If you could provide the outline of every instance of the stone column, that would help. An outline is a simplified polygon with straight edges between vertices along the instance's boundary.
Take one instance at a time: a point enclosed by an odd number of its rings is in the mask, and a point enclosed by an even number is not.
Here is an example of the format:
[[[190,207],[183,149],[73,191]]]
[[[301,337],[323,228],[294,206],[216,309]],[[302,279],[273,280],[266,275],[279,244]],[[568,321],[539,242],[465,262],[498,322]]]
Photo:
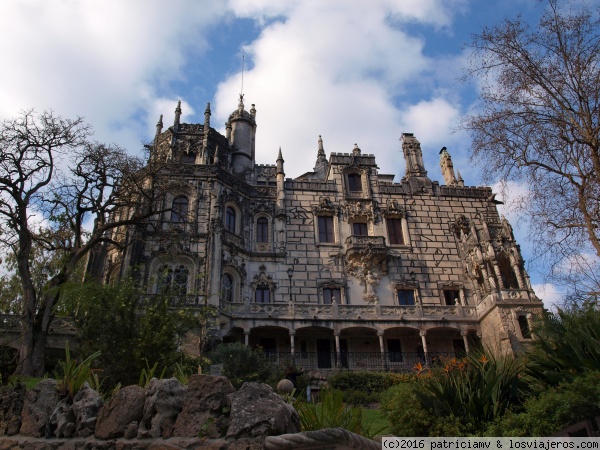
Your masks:
[[[462,330],[461,332],[461,336],[462,336],[465,348],[466,353],[468,354],[470,351],[468,340],[468,331],[466,330]]]
[[[249,338],[250,330],[244,330],[244,342],[245,346],[248,346],[249,344]]]
[[[338,331],[334,331],[334,335],[336,352],[336,365],[337,367],[341,367],[341,359],[340,338],[340,332]]]
[[[380,352],[381,352],[382,366],[386,371],[387,369],[387,361],[385,352],[384,339],[383,340],[384,331],[380,330],[377,333],[379,341]]]
[[[289,330],[290,339],[291,355],[293,358],[295,351],[295,330]]]
[[[426,332],[427,331],[423,330],[418,334],[420,334],[422,342],[423,349],[424,353],[425,363],[427,366],[429,358],[428,357],[428,351],[426,339]]]

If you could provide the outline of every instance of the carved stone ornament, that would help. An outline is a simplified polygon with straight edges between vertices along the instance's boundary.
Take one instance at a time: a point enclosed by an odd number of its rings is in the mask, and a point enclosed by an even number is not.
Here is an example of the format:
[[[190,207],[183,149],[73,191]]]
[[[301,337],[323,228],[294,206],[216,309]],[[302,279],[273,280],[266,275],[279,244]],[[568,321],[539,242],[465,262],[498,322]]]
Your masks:
[[[397,200],[393,199],[388,200],[386,206],[380,212],[385,216],[389,216],[404,217],[405,213],[404,209],[399,204]]]
[[[343,216],[346,221],[352,221],[359,218],[366,218],[371,221],[375,222],[378,215],[378,208],[374,206],[372,202],[365,202],[357,201],[348,203],[342,207]]]
[[[336,213],[338,208],[332,202],[329,197],[319,197],[319,205],[313,205],[312,208],[314,214],[325,213]]]
[[[359,280],[361,285],[364,286],[363,297],[367,302],[376,303],[380,300],[377,294],[377,288],[382,276],[388,273],[388,257],[387,253],[374,251],[370,246],[350,254],[346,255],[346,263],[345,272]]]

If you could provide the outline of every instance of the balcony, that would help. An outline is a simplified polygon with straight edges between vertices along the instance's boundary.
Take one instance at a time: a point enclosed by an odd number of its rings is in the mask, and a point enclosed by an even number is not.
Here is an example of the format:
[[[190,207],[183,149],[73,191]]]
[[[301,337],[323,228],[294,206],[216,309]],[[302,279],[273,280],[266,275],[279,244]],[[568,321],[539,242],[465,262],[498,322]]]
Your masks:
[[[395,306],[367,305],[339,305],[335,303],[327,305],[312,303],[295,303],[291,302],[283,303],[232,303],[221,301],[220,306],[220,312],[233,318],[294,319],[318,319],[322,320],[341,319],[353,320],[378,319],[399,320],[403,319],[412,320],[445,320],[454,318],[477,319],[477,308],[473,306],[452,305],[454,306],[430,305]]]
[[[297,352],[293,354],[285,352],[280,353],[272,352],[266,352],[267,357],[274,365],[287,366],[291,364],[306,371],[311,370],[327,370],[332,369],[362,371],[378,371],[413,372],[417,363],[423,366],[430,365],[443,364],[444,360],[461,356],[454,353],[432,352],[426,354],[414,352],[342,352],[338,353],[332,352]]]

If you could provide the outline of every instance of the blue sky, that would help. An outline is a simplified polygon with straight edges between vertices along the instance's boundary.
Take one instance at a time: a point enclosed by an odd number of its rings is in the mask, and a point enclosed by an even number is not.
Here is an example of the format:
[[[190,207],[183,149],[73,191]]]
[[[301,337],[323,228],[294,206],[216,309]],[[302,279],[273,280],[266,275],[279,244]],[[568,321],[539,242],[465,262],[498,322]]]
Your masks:
[[[469,56],[464,44],[483,27],[520,13],[534,19],[544,5],[535,0],[170,0],[110,0],[96,1],[56,0],[3,0],[0,4],[0,55],[4,56],[0,76],[0,118],[9,118],[26,108],[52,109],[64,117],[84,116],[94,128],[96,140],[116,143],[137,154],[152,137],[159,114],[164,114],[165,126],[171,125],[177,100],[182,100],[183,122],[202,122],[206,102],[212,102],[211,126],[222,129],[229,114],[236,108],[241,86],[242,55],[245,55],[244,92],[247,109],[257,104],[257,163],[274,163],[281,146],[288,178],[311,170],[316,159],[318,135],[322,135],[326,152],[350,152],[356,142],[364,153],[376,154],[381,173],[394,173],[398,181],[405,171],[399,138],[402,132],[413,132],[421,142],[430,178],[442,181],[437,158],[440,148],[446,145],[467,185],[481,185],[481,175],[469,160],[469,137],[455,130],[477,97],[477,79],[467,85],[458,82]],[[556,290],[552,285],[537,293],[549,298]],[[530,268],[533,282],[542,287],[541,277]],[[516,226],[520,242],[525,245],[526,233]]]

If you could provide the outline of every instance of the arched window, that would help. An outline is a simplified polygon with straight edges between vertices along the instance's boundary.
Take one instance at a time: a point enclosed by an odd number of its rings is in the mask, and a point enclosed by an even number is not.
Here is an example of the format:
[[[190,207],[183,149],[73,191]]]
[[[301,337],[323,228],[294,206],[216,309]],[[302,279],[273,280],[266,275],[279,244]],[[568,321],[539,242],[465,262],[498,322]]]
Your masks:
[[[236,212],[234,208],[230,206],[227,206],[226,210],[225,219],[225,229],[229,232],[235,234],[236,230]]]
[[[255,294],[255,302],[258,303],[269,303],[270,301],[270,293],[269,286],[265,284],[260,284],[256,287]]]
[[[187,222],[189,203],[187,197],[183,196],[178,196],[173,200],[172,205],[171,218],[171,222],[178,223]]]
[[[257,220],[256,225],[256,242],[260,243],[264,243],[269,241],[268,236],[268,221],[266,218],[262,217]]]
[[[226,273],[227,274],[223,274],[222,281],[222,300],[229,302],[233,302],[233,292],[234,282],[232,276]]]

